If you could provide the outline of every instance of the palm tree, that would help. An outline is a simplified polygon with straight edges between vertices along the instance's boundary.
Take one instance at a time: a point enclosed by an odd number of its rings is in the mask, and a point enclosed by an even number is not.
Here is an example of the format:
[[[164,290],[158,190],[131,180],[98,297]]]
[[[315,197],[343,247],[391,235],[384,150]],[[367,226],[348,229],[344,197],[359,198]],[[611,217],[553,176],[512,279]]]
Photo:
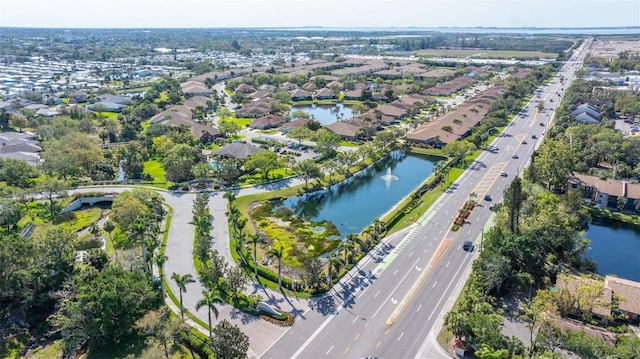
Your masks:
[[[355,233],[351,233],[346,236],[346,241],[351,244],[350,245],[351,249],[355,252],[357,248],[359,252],[360,247],[363,243],[362,240],[359,235]]]
[[[174,272],[171,277],[175,282],[179,289],[180,293],[180,304],[181,316],[183,320],[184,318],[183,299],[182,293],[187,291],[186,290],[186,285],[189,283],[194,283],[195,281],[192,276],[193,275],[189,274],[180,275]]]
[[[258,235],[257,233],[250,236],[252,244],[253,244],[253,252],[254,272],[254,273],[257,279],[258,273],[257,269],[258,265],[257,260],[257,244],[261,242],[261,238],[259,234]]]
[[[353,249],[354,245],[353,243],[345,240],[345,241],[340,244],[339,247],[343,250],[344,254],[344,259],[345,265],[349,264],[348,256],[349,252]]]
[[[208,317],[209,335],[212,339],[212,327],[211,314],[212,312],[217,320],[219,312],[215,304],[225,304],[222,298],[213,292],[209,291],[202,291],[203,298],[197,302],[196,306],[196,310],[199,310],[201,307],[206,306],[208,310]]]
[[[163,267],[164,264],[168,258],[166,255],[162,255],[159,253],[152,255],[151,261],[157,265],[158,267],[158,271],[160,279],[160,284],[162,296],[162,297],[164,301],[165,295],[163,279],[164,278]]]
[[[332,269],[339,269],[343,262],[339,255],[335,252],[330,252],[327,258],[328,260],[328,283],[329,287],[333,278],[333,273]]]
[[[272,249],[269,253],[277,258],[278,258],[278,284],[280,290],[282,288],[281,283],[281,261],[283,257],[284,253],[284,249],[282,245],[280,245],[279,249]]]

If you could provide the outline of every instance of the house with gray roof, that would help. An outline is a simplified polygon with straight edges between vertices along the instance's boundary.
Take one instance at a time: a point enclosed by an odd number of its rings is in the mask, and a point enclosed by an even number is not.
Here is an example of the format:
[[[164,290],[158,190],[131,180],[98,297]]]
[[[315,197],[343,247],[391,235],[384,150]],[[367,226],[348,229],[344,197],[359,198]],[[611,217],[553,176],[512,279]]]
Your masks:
[[[227,144],[221,147],[217,150],[213,152],[213,154],[221,157],[228,158],[246,158],[252,155],[252,154],[265,151],[264,149],[255,146],[251,144],[239,142],[232,142],[234,143]]]

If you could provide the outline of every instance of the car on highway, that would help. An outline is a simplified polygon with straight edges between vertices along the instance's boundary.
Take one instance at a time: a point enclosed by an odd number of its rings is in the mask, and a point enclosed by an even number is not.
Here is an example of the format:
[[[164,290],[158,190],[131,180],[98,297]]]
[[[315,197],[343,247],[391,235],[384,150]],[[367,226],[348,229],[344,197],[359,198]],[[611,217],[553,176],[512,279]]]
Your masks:
[[[537,139],[538,138],[535,134],[530,137],[533,139]]]
[[[513,159],[517,159],[520,157],[516,154],[513,154],[512,157]]]
[[[508,175],[506,171],[502,171],[501,176],[503,177],[507,177]]]
[[[488,201],[492,201],[492,197],[491,196],[487,194],[487,195],[484,196],[484,200]]]
[[[469,241],[471,240],[466,240],[463,244],[462,248],[466,251],[472,251],[473,247],[473,242]]]
[[[527,145],[527,141],[525,140],[524,140],[520,143],[523,145]]]
[[[540,126],[544,126],[546,125],[542,122],[540,122],[539,124]]]

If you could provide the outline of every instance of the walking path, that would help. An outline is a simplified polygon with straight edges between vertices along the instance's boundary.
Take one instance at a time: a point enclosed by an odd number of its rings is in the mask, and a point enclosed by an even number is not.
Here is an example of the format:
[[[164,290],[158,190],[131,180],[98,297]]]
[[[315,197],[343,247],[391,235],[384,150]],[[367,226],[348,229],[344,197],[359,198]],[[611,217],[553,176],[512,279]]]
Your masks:
[[[192,223],[192,205],[196,195],[191,193],[164,191],[149,187],[162,195],[166,204],[172,208],[173,212],[165,249],[166,260],[163,267],[164,277],[172,293],[179,299],[179,289],[171,277],[174,272],[180,275],[191,274],[196,282],[187,284],[183,297],[184,310],[193,314],[205,324],[209,320],[206,306],[196,311],[196,304],[203,298],[202,293],[206,289],[198,279],[199,277],[193,262],[193,244],[195,229]],[[218,318],[212,318],[212,326],[224,319],[240,327],[250,340],[250,348],[248,354],[250,358],[258,358],[272,346],[289,328],[275,325],[251,315],[244,313],[230,305],[218,306],[219,313]],[[230,241],[226,212],[228,203],[223,191],[210,193],[209,206],[212,217],[212,249],[216,249],[229,265],[236,265],[231,256]],[[252,277],[252,282],[245,291],[246,294],[260,294],[264,301],[276,308],[293,314],[297,320],[303,319],[313,306],[312,301],[295,297],[288,297],[281,292],[269,289],[255,282]],[[274,191],[282,188],[296,186],[304,183],[301,179],[293,178],[277,182],[239,189],[235,192],[238,197],[248,195]],[[186,316],[185,321],[204,334],[208,334],[208,330]],[[175,313],[180,314],[179,308],[168,295],[164,301]],[[431,337],[425,343],[424,351],[439,345]],[[122,192],[134,188],[129,186],[113,187],[109,186],[109,191]],[[79,192],[96,191],[94,187],[74,190]],[[401,235],[411,228],[407,228],[391,236]],[[349,280],[350,276],[346,275],[344,280]],[[153,272],[158,275],[156,267]]]

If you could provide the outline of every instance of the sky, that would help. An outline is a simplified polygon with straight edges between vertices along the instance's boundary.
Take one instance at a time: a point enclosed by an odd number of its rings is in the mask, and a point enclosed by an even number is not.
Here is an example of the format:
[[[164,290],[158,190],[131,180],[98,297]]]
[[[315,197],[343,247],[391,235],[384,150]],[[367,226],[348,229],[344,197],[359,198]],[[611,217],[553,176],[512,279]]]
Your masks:
[[[133,0],[0,0],[0,27],[93,28],[194,28],[247,27],[294,27],[311,26],[334,27],[578,27],[605,27],[640,26],[640,0],[370,0]]]

